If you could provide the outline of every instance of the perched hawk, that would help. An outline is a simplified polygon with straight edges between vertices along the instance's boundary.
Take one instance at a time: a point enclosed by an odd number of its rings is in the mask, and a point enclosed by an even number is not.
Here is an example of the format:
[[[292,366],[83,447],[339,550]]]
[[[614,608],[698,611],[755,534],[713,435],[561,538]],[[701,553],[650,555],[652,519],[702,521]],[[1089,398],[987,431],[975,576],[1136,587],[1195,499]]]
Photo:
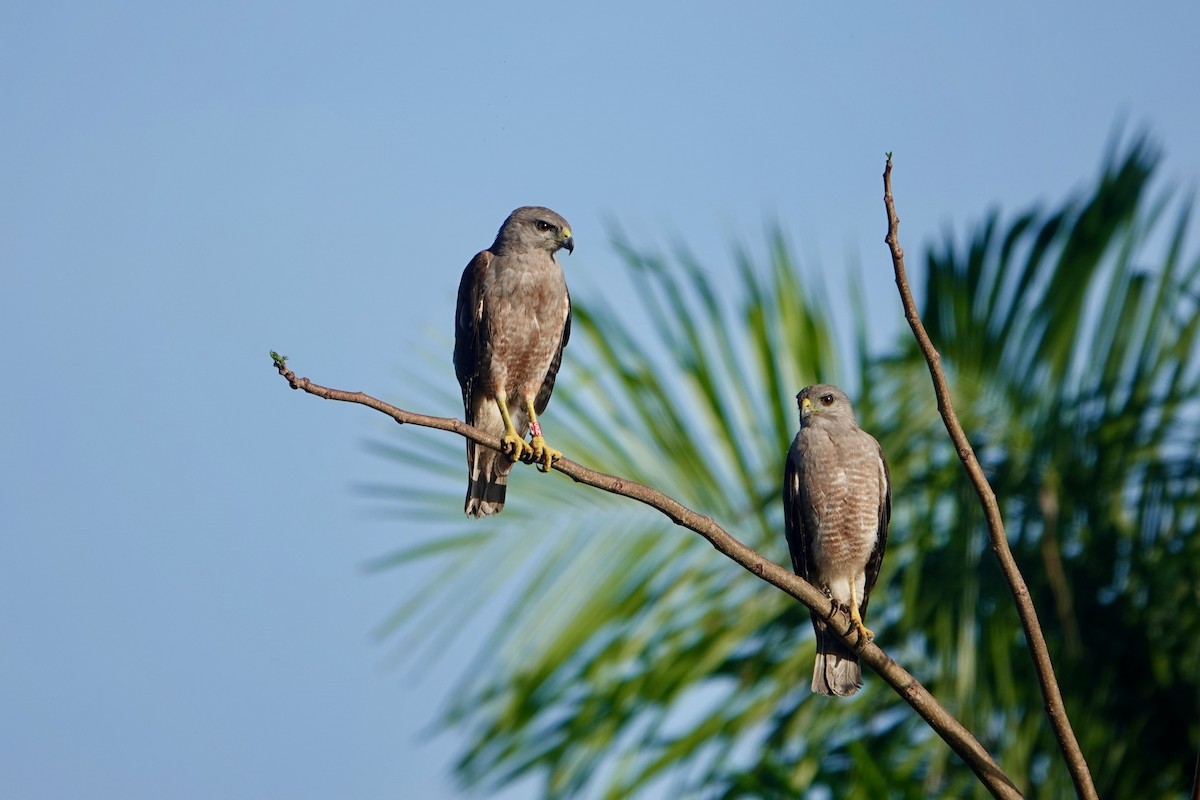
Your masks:
[[[877,580],[884,552],[891,509],[891,492],[889,470],[877,440],[859,428],[847,394],[835,386],[820,384],[807,387],[797,395],[801,425],[787,458],[783,493],[786,535],[794,571],[849,611],[860,641],[874,636],[863,622],[871,589]],[[813,611],[812,620],[816,634],[816,659],[811,691],[832,696],[850,696],[862,686],[861,668],[853,651],[833,633],[826,630],[826,617]]]
[[[514,461],[535,462],[544,473],[562,453],[546,445],[537,417],[548,404],[570,331],[571,305],[563,271],[554,255],[562,247],[573,253],[574,242],[567,220],[545,207],[517,208],[504,222],[490,248],[477,254],[463,271],[457,298],[454,365],[462,391],[466,423],[502,437],[503,454],[467,441],[468,483],[464,512],[473,518],[500,512],[504,505],[507,477]],[[530,430],[534,436],[528,443],[524,437]]]

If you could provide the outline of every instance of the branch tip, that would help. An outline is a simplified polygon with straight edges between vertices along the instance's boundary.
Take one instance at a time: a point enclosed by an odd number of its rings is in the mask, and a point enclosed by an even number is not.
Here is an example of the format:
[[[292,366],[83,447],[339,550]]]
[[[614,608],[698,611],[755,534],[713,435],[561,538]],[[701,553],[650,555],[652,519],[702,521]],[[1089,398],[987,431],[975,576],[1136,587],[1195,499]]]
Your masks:
[[[888,220],[888,232],[885,240],[890,250],[895,278],[906,319],[927,363],[939,412],[982,507],[991,544],[1011,593],[1019,616],[1044,702],[1045,712],[1057,739],[1062,757],[1071,775],[1078,797],[1082,800],[1095,800],[1098,796],[1088,767],[1067,715],[1060,688],[1055,675],[1045,638],[1023,577],[1009,547],[999,505],[954,409],[949,386],[941,364],[942,360],[922,322],[908,282],[897,230],[899,219],[896,213],[891,183],[891,156],[890,152],[883,176],[885,208]]]

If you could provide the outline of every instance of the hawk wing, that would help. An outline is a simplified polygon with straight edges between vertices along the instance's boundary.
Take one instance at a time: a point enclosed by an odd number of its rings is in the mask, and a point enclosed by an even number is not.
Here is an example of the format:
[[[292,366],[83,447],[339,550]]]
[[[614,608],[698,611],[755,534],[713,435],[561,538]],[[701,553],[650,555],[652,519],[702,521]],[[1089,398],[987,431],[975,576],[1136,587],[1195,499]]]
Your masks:
[[[879,503],[878,512],[877,537],[875,547],[871,553],[865,568],[865,581],[863,597],[860,607],[860,613],[865,613],[870,593],[878,578],[885,549],[891,513],[891,490],[890,471],[886,460],[878,443],[872,438],[873,444],[881,466],[883,485],[883,493]]]
[[[546,376],[535,400],[535,410],[539,415],[544,411],[548,404],[561,364],[563,351],[570,337],[572,311],[569,290],[565,295],[564,321],[558,348],[549,366]]]
[[[811,542],[812,534],[807,528],[803,509],[808,505],[804,499],[803,479],[799,462],[799,452],[800,444],[798,436],[789,452],[786,463],[783,493],[785,521],[785,532],[794,572],[811,583],[810,569],[812,564]]]
[[[458,291],[455,328],[454,367],[462,392],[466,422],[473,425],[475,420],[471,401],[478,376],[479,362],[484,346],[482,339],[484,330],[483,319],[483,297],[480,288],[483,276],[493,256],[490,251],[485,250],[475,255],[463,272]]]

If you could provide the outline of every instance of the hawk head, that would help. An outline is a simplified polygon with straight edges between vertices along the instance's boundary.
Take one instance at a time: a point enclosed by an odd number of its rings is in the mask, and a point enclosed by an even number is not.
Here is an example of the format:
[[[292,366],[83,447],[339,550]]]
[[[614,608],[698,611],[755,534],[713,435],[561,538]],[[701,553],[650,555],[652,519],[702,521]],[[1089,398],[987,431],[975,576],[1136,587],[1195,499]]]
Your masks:
[[[805,388],[798,393],[797,400],[800,411],[801,427],[851,426],[857,428],[857,421],[848,396],[838,387],[826,384],[817,384]]]
[[[564,218],[548,208],[532,206],[528,206],[515,209],[505,221],[498,232],[492,251],[498,253],[508,250],[530,251],[540,249],[546,250],[552,255],[562,247],[573,253],[574,243],[570,227]]]

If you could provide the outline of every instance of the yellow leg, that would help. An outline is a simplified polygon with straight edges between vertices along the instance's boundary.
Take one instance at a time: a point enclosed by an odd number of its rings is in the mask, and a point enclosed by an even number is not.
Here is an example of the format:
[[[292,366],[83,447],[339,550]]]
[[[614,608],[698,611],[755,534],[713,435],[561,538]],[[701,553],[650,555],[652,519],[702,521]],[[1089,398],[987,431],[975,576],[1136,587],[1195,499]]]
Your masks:
[[[512,424],[504,393],[499,393],[496,400],[505,428],[505,432],[502,437],[501,444],[501,451],[513,461],[523,460],[532,454],[533,448],[518,433]]]
[[[872,640],[875,634],[869,629],[865,625],[858,608],[859,604],[855,591],[855,585],[851,581],[850,590],[851,597],[850,608],[850,614],[853,624],[859,635],[860,643]]]
[[[533,436],[529,444],[531,448],[530,460],[538,465],[538,469],[542,472],[548,472],[554,461],[563,457],[561,452],[548,446],[541,434],[541,429],[536,416],[533,400],[526,400],[526,409],[529,416],[531,429]]]

